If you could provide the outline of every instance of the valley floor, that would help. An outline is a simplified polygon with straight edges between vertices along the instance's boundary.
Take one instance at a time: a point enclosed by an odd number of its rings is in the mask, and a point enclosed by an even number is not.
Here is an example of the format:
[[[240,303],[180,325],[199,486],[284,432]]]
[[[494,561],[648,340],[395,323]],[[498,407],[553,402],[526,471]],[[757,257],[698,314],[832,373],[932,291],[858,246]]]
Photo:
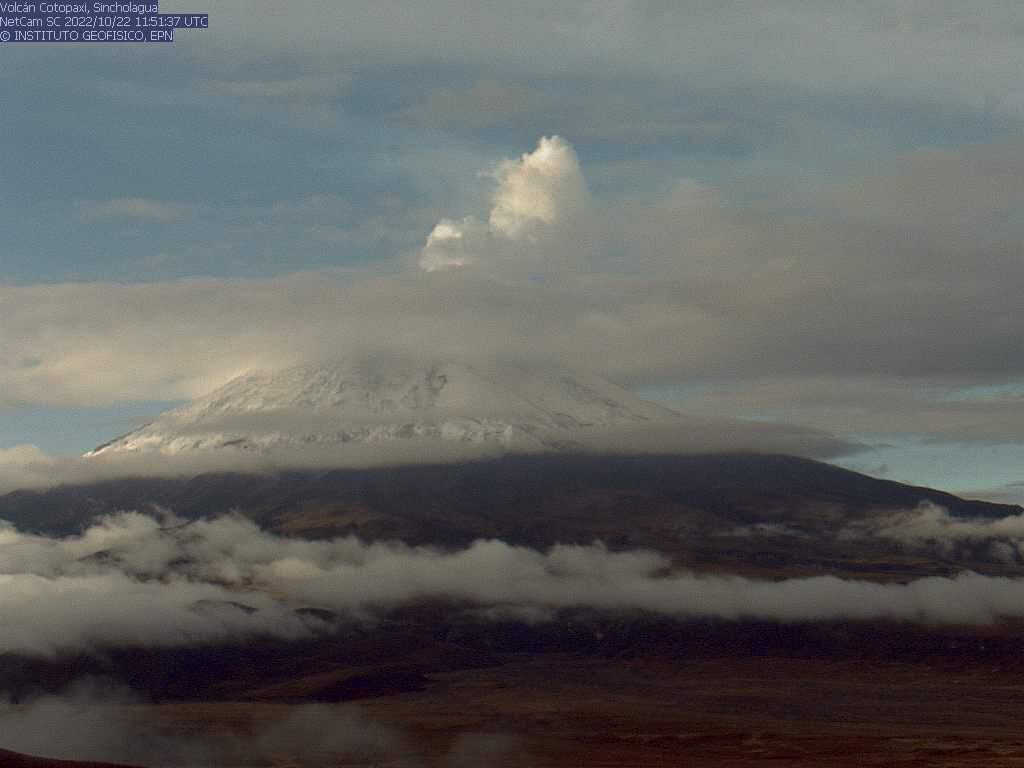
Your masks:
[[[797,659],[601,660],[554,654],[507,659],[502,666],[438,674],[427,690],[327,707],[345,718],[355,711],[364,731],[380,728],[380,738],[391,743],[386,749],[363,748],[324,764],[354,766],[499,766],[510,768],[521,766],[648,766],[983,766],[995,768],[1024,765],[1024,735],[1018,726],[1024,715],[1024,674],[989,665],[938,667],[923,664]],[[284,718],[291,708],[281,704],[192,702],[111,709],[111,718],[143,719],[184,740],[218,730],[260,734]],[[241,763],[209,755],[215,764],[278,765],[317,764],[315,754],[302,763],[283,750]]]

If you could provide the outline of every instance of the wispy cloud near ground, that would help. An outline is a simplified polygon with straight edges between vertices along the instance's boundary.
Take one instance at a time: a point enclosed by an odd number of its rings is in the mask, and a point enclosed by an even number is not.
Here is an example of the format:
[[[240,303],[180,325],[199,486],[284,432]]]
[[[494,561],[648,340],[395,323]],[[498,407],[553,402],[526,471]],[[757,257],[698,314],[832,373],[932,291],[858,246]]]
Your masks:
[[[453,552],[393,543],[366,544],[352,538],[318,541],[291,539],[264,532],[242,517],[228,517],[186,524],[169,516],[162,519],[125,512],[102,520],[79,536],[56,540],[0,528],[0,609],[5,619],[0,631],[0,652],[41,655],[125,647],[165,647],[234,641],[263,636],[289,639],[330,631],[327,621],[296,609],[312,607],[330,610],[349,621],[424,599],[445,599],[468,607],[512,609],[542,620],[548,612],[580,607],[615,613],[649,612],[671,616],[790,621],[841,620],[888,620],[943,624],[985,624],[1008,618],[1024,618],[1024,580],[965,574],[952,578],[923,578],[904,584],[882,584],[824,576],[767,581],[722,575],[697,575],[673,570],[665,556],[643,551],[610,552],[602,546],[558,546],[543,552],[488,539]]]

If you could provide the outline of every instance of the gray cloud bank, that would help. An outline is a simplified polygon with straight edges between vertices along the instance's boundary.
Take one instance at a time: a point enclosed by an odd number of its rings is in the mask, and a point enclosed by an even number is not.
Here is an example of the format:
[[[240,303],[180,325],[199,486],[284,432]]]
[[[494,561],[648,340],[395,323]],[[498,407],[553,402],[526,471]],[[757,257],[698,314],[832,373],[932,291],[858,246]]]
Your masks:
[[[866,90],[949,98],[975,104],[987,96],[1003,109],[1021,110],[1022,98],[1018,75],[1022,65],[1019,7],[1011,0],[987,0],[970,9],[947,0],[893,5],[874,0],[853,5],[835,0],[774,0],[761,4],[753,17],[745,3],[717,0],[681,0],[565,2],[557,5],[529,0],[510,6],[497,0],[437,0],[431,3],[397,0],[381,7],[357,3],[306,0],[307,13],[277,14],[271,0],[223,0],[217,10],[232,22],[208,31],[215,39],[289,49],[301,47],[313,58],[339,50],[366,51],[410,62],[444,56],[446,60],[480,66],[497,62],[520,71],[622,71],[695,78],[716,84],[755,74],[765,81],[791,83],[811,89]]]
[[[262,279],[198,279],[141,284],[99,283],[0,286],[6,321],[0,329],[0,404],[85,404],[197,397],[243,373],[377,350],[426,351],[439,358],[489,357],[545,361],[596,372],[623,385],[712,385],[707,407],[756,414],[762,398],[799,416],[833,429],[851,414],[855,427],[920,428],[947,435],[966,429],[973,439],[1008,435],[1007,423],[1019,423],[1017,398],[997,397],[947,405],[941,397],[968,385],[1016,382],[1022,379],[1022,234],[1013,216],[1024,196],[1020,137],[988,145],[915,153],[878,174],[797,199],[782,193],[768,204],[732,205],[716,189],[685,179],[657,200],[598,200],[587,189],[585,162],[567,141],[549,136],[532,151],[494,166],[492,194],[482,206],[443,218],[391,274],[329,272]],[[840,416],[830,402],[845,391],[852,406]],[[885,404],[892,391],[902,392],[896,421]]]
[[[159,453],[111,453],[87,457],[50,455],[31,445],[0,449],[0,494],[21,490],[39,490],[62,485],[84,484],[129,477],[190,477],[215,472],[271,473],[283,471],[346,468],[354,469],[408,464],[441,463],[494,459],[529,448],[507,449],[496,443],[462,443],[449,440],[424,438],[395,440],[359,445],[330,444],[281,447],[257,452],[227,447],[167,455]],[[640,427],[592,428],[569,431],[559,436],[571,441],[575,450],[583,453],[622,454],[753,452],[786,454],[818,459],[826,459],[857,452],[863,446],[820,431],[786,424],[682,417],[678,423]],[[226,418],[224,426],[236,430],[288,429],[294,431],[316,417],[316,411],[299,413],[273,411]]]
[[[996,518],[966,518],[953,516],[948,509],[925,500],[915,509],[893,511],[887,514],[878,514],[845,526],[834,534],[839,541],[881,540],[891,542],[910,550],[933,555],[974,558],[980,554],[1005,563],[1015,565],[1024,562],[1024,513]],[[742,538],[810,538],[811,533],[783,523],[759,523],[735,528],[723,535]]]
[[[898,513],[869,522],[844,529],[840,535],[845,538],[876,537],[893,541],[913,549],[934,550],[953,556],[963,547],[981,545],[993,558],[1013,564],[1024,561],[1024,513],[995,519],[956,518],[946,508],[925,501],[917,509]]]
[[[237,515],[185,524],[169,515],[164,519],[124,512],[104,519],[78,536],[55,540],[0,527],[0,652],[40,655],[113,647],[194,645],[263,636],[294,639],[329,629],[324,622],[296,608],[321,607],[349,617],[363,617],[416,600],[439,598],[537,619],[561,608],[585,607],[612,612],[646,611],[673,616],[800,621],[847,619],[979,624],[1024,616],[1024,580],[965,574],[952,578],[925,578],[905,584],[879,584],[825,576],[774,581],[675,572],[665,557],[645,551],[611,552],[601,546],[557,546],[544,553],[487,539],[462,550],[448,551],[390,543],[365,544],[352,537],[313,542],[266,533]]]

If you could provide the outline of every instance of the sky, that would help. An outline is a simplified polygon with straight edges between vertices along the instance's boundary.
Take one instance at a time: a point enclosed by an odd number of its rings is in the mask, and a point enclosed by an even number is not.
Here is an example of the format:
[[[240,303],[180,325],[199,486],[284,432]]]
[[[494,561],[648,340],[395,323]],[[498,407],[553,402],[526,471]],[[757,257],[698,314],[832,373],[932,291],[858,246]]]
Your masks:
[[[282,366],[373,347],[531,356],[585,368],[692,415],[737,417],[812,427],[866,447],[838,461],[872,474],[1000,499],[1024,499],[1024,301],[1024,10],[1016,0],[869,2],[766,0],[755,5],[727,0],[456,1],[218,0],[205,9],[163,0],[162,11],[210,11],[210,30],[181,32],[173,45],[20,45],[0,48],[0,116],[5,152],[0,175],[0,449],[75,455],[252,368]]]

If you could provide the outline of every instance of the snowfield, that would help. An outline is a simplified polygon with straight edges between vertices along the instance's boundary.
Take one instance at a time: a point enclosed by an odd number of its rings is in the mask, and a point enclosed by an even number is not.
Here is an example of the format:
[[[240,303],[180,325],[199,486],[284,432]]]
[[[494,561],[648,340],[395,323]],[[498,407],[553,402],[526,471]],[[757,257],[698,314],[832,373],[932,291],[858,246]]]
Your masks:
[[[150,424],[90,451],[88,456],[128,452],[155,452],[172,455],[195,450],[227,448],[254,452],[301,446],[378,443],[422,438],[468,444],[493,444],[514,449],[559,449],[573,446],[573,435],[588,428],[669,424],[681,418],[674,411],[644,400],[600,378],[555,367],[521,363],[418,362],[405,359],[379,357],[350,360],[242,375],[206,396],[164,414]]]

